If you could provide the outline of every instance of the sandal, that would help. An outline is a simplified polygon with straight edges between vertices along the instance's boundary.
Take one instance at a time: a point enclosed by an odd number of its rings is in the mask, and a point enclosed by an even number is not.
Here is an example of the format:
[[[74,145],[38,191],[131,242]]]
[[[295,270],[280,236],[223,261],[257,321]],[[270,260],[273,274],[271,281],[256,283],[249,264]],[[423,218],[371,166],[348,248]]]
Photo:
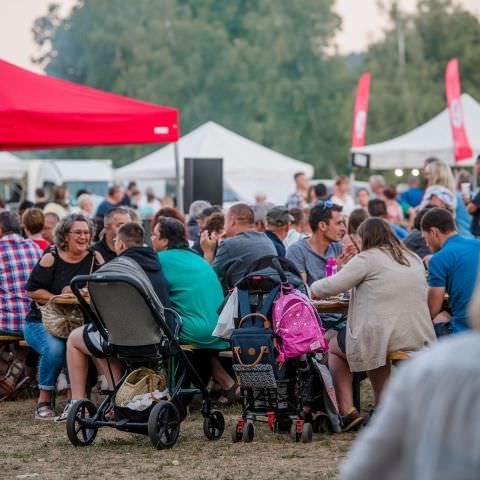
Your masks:
[[[226,390],[222,390],[220,398],[215,402],[220,406],[228,406],[237,403],[241,398],[239,385],[235,382],[230,388]]]
[[[51,407],[50,402],[41,402],[37,404],[36,408],[35,419],[40,420],[53,420],[56,416],[55,412],[53,411]]]

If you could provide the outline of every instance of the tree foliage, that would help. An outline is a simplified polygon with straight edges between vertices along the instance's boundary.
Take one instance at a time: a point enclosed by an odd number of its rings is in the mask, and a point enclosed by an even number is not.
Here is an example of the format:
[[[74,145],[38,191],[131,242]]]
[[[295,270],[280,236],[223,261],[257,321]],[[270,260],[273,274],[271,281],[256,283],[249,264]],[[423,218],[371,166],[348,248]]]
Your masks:
[[[425,121],[445,107],[444,84],[445,66],[450,58],[457,57],[460,62],[463,90],[480,99],[480,84],[477,60],[480,56],[480,24],[476,17],[455,5],[454,0],[418,0],[417,11],[407,16],[398,7],[402,2],[390,2],[391,25],[385,32],[384,39],[370,46],[365,55],[345,58],[332,54],[332,42],[340,26],[340,18],[333,12],[334,0],[241,0],[229,1],[206,0],[80,0],[69,17],[60,20],[57,7],[51,6],[46,16],[35,21],[34,35],[39,48],[38,62],[44,66],[47,73],[80,83],[180,109],[182,133],[188,132],[210,119],[265,145],[315,165],[317,176],[346,171],[350,137],[355,84],[360,73],[368,69],[373,75],[367,133],[367,142],[381,141],[403,133]],[[91,148],[73,153],[85,156],[110,155],[118,165],[134,159],[158,147],[152,145],[103,149]]]

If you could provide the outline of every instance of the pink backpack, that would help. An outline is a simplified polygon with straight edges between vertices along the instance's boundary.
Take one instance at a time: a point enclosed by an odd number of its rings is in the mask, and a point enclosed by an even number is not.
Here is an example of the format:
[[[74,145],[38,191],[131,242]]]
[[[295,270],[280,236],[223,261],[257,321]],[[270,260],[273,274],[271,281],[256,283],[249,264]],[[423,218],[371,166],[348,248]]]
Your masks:
[[[308,297],[297,290],[293,290],[285,292],[280,288],[280,294],[274,303],[273,312],[273,326],[275,334],[280,337],[280,341],[277,347],[280,353],[279,359],[282,364],[286,359],[300,356],[308,353],[320,351],[328,352],[328,343],[324,335],[324,330],[321,326],[319,317],[315,309],[312,305]]]

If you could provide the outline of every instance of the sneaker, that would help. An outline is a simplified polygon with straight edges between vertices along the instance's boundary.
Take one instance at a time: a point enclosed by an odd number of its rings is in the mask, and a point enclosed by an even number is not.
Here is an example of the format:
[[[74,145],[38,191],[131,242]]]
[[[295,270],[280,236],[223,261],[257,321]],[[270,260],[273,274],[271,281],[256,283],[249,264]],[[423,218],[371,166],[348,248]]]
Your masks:
[[[342,417],[342,421],[343,431],[346,432],[359,427],[364,423],[365,419],[356,409],[352,409],[348,414]]]
[[[69,410],[73,403],[72,401],[68,401],[61,415],[55,417],[54,421],[57,422],[65,422],[67,419],[69,412]]]

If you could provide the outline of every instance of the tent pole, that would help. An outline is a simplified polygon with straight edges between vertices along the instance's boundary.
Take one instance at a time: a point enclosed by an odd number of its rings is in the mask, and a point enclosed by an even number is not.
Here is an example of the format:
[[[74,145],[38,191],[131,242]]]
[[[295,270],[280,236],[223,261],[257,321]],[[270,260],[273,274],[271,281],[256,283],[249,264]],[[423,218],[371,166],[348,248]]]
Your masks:
[[[176,202],[178,210],[183,213],[184,209],[183,200],[183,195],[181,185],[180,159],[179,156],[178,142],[175,142],[174,145],[175,167],[176,194]]]

